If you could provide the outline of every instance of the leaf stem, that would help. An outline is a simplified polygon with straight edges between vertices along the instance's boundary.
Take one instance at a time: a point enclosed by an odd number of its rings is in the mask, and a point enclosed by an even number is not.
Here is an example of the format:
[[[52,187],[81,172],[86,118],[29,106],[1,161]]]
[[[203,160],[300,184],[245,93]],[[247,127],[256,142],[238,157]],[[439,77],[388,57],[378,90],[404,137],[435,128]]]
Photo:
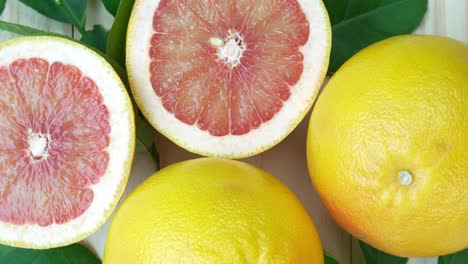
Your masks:
[[[61,9],[65,12],[67,16],[71,19],[72,23],[78,30],[84,39],[89,40],[88,34],[87,33],[85,29],[84,23],[79,21],[70,11],[68,6],[62,1],[58,1],[58,4]]]

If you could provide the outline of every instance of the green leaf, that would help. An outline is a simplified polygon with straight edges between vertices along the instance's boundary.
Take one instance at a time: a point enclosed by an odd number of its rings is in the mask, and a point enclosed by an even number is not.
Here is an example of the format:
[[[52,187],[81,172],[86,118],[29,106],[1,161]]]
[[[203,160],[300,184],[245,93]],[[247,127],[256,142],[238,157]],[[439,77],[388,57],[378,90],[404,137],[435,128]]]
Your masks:
[[[102,0],[102,2],[104,5],[107,11],[115,17],[117,13],[118,7],[119,9],[119,5],[121,1],[122,0]]]
[[[108,35],[108,31],[101,25],[94,25],[92,30],[87,30],[85,35],[80,39],[82,42],[87,44],[103,52],[107,51],[106,50],[106,46]]]
[[[329,15],[332,26],[344,21],[351,19],[354,17],[370,12],[375,9],[379,8],[380,5],[384,5],[393,2],[398,2],[398,0],[323,0]]]
[[[0,244],[0,259],[9,254],[17,248],[12,247],[4,246]]]
[[[85,30],[86,18],[86,10],[87,0],[44,0],[40,1],[36,0],[19,0],[44,15],[50,18],[66,23],[74,25],[81,35],[81,41],[96,48],[101,51],[105,51],[108,32],[100,25],[95,25],[92,30]]]
[[[134,0],[122,0],[118,9],[118,11],[109,34],[107,42],[107,47],[106,51],[107,55],[117,61],[120,65],[125,66],[125,51],[126,35],[127,27],[131,12],[134,4]]]
[[[156,169],[159,170],[160,166],[159,156],[154,140],[156,133],[156,131],[140,113],[135,114],[136,132],[136,136],[137,140],[136,145],[136,152],[148,152],[154,161],[156,165]],[[139,109],[135,106],[134,105],[135,112]]]
[[[362,250],[366,263],[367,264],[406,264],[407,262],[407,258],[404,258],[396,256],[391,255],[381,251],[361,241],[359,241],[361,250]]]
[[[343,20],[347,5],[350,0],[323,0],[323,2],[327,10],[330,19],[330,23],[333,25]]]
[[[329,69],[328,70],[329,74],[335,72],[343,63],[360,50],[374,43],[389,37],[398,35],[411,33],[420,23],[427,9],[427,0],[324,0],[325,5],[329,13],[332,26],[332,49]]]
[[[0,263],[29,264],[33,263],[36,264],[49,264],[53,263],[70,264],[100,264],[101,262],[89,249],[84,246],[78,244],[74,244],[68,246],[44,250],[40,250],[17,248],[0,245]]]
[[[2,14],[5,8],[6,0],[0,0],[0,14]]]
[[[438,260],[438,264],[467,264],[468,262],[468,249],[465,249],[456,253],[444,256],[440,256]]]
[[[87,0],[26,0],[20,0],[21,2],[34,9],[40,13],[48,17],[61,22],[72,24],[76,26],[81,29],[84,29],[86,18],[86,8]]]
[[[0,21],[0,30],[3,30],[20,35],[25,36],[45,35],[63,37],[71,39],[70,37],[56,33],[43,31],[41,30],[18,24],[2,21]]]
[[[339,262],[327,252],[325,251],[323,252],[324,256],[324,264],[339,264]]]

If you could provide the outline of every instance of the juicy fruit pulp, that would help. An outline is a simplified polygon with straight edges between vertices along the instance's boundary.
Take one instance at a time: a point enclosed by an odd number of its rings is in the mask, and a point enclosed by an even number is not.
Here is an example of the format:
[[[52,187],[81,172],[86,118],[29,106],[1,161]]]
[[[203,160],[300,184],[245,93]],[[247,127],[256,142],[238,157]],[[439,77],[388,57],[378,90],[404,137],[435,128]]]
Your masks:
[[[23,37],[0,43],[0,243],[11,246],[42,249],[67,245],[81,240],[99,228],[111,214],[123,192],[130,172],[135,142],[134,116],[130,100],[124,86],[117,75],[106,61],[88,48],[69,40],[53,37]]]
[[[83,75],[78,68],[58,62],[51,62],[38,58],[16,60],[7,66],[0,67],[0,131],[1,137],[0,158],[0,221],[21,225],[26,223],[44,226],[64,223],[81,215],[91,204],[94,194],[90,186],[98,182],[107,168],[109,156],[106,149],[109,144],[109,112],[94,81]]]
[[[208,156],[239,158],[251,156],[266,150],[283,140],[299,123],[306,114],[314,101],[327,70],[331,43],[330,23],[323,3],[319,0],[235,0],[210,1],[164,0],[137,0],[132,11],[127,34],[126,61],[130,83],[135,100],[145,116],[158,131],[180,146],[192,152]]]
[[[161,97],[164,108],[175,115],[178,120],[190,125],[196,124],[200,129],[208,131],[212,136],[242,135],[270,120],[280,109],[290,96],[290,88],[297,83],[303,71],[303,55],[298,48],[305,44],[309,35],[309,26],[304,13],[296,0],[270,1],[185,1],[161,0],[153,18],[154,33],[151,40],[150,58],[151,84],[156,94]]]
[[[468,45],[448,38],[433,36],[408,35],[387,39],[363,50],[348,61],[335,73],[318,99],[310,121],[307,148],[310,175],[323,202],[337,222],[350,233],[373,246],[391,254],[403,256],[434,256],[450,254],[468,247],[468,150],[467,102],[468,80]]]
[[[310,217],[292,192],[284,185],[268,173],[245,163],[229,160],[203,158],[177,163],[167,167],[156,173],[129,195],[120,208],[112,221],[106,241],[103,262],[111,264],[126,263],[223,263],[227,261],[233,263],[306,263],[323,264],[323,255],[319,238]]]

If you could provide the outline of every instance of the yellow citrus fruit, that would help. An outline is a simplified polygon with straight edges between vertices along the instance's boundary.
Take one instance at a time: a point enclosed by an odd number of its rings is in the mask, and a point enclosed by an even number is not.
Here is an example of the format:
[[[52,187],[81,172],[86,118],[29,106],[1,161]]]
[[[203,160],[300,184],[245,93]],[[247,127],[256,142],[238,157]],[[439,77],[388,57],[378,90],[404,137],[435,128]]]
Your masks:
[[[104,252],[104,263],[114,264],[123,263],[293,263],[323,263],[323,257],[319,238],[312,221],[301,204],[290,190],[271,175],[253,166],[238,161],[204,158],[174,164],[156,173],[134,191],[127,199],[117,213],[111,224]]]
[[[468,110],[468,45],[445,37],[412,35],[391,38],[378,43],[360,52],[343,65],[326,86],[313,111],[309,127],[307,147],[309,169],[312,180],[329,212],[341,226],[358,238],[384,251],[401,256],[430,256],[447,254],[466,248],[468,244],[468,130],[467,116]]]

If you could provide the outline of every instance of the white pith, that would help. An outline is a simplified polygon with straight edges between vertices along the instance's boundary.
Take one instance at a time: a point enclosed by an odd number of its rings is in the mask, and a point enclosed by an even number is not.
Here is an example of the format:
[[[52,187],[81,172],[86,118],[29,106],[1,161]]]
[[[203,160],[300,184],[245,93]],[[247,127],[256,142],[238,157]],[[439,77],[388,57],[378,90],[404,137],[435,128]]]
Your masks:
[[[28,149],[32,157],[38,159],[47,158],[48,156],[48,150],[50,145],[50,141],[51,139],[49,134],[44,134],[37,132],[33,132],[31,128],[28,131]]]
[[[16,246],[34,248],[44,248],[69,244],[79,241],[99,228],[107,220],[122,194],[127,181],[133,156],[134,146],[134,118],[130,100],[121,81],[108,63],[91,50],[74,42],[60,38],[48,37],[27,37],[11,40],[0,45],[0,66],[5,66],[20,58],[41,58],[47,60],[50,64],[57,61],[66,64],[74,65],[82,71],[83,76],[87,76],[93,80],[97,86],[109,111],[111,129],[109,146],[107,150],[109,154],[109,163],[106,171],[98,183],[90,187],[94,192],[94,198],[89,208],[80,216],[64,224],[54,224],[43,227],[36,224],[17,225],[0,221],[0,243]]]
[[[210,41],[215,45],[218,51],[218,55],[219,59],[225,62],[230,68],[234,68],[239,64],[242,57],[243,53],[246,49],[246,45],[243,41],[243,37],[237,32],[232,32],[234,31],[229,30],[228,34],[224,41],[221,42],[216,40],[218,38],[211,38]],[[218,42],[214,44],[213,42]]]
[[[180,121],[163,107],[161,98],[156,95],[150,83],[150,59],[149,55],[150,39],[153,33],[152,20],[155,11],[159,4],[160,0],[136,0],[132,13],[127,34],[127,68],[129,75],[129,79],[135,99],[147,119],[164,135],[180,146],[192,152],[204,155],[221,157],[240,158],[250,156],[265,150],[278,143],[283,139],[299,124],[310,108],[317,94],[325,76],[328,64],[331,41],[329,19],[321,0],[297,0],[309,21],[309,38],[306,44],[300,48],[304,56],[304,68],[301,78],[297,84],[291,88],[291,96],[284,104],[281,110],[269,121],[243,135],[238,136],[230,135],[219,137],[212,136],[206,131],[201,130],[195,125],[191,126]]]

